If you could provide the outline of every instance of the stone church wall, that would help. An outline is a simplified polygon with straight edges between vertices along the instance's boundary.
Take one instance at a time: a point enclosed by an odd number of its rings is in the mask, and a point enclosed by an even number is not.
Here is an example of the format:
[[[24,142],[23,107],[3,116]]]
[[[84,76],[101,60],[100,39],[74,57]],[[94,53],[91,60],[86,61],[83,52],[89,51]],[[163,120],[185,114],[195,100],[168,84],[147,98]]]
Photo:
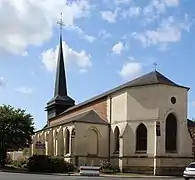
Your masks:
[[[192,141],[192,154],[194,158],[195,161],[195,127],[188,127],[189,131],[191,135]]]
[[[105,157],[104,158],[108,157],[108,126],[97,124],[96,124],[77,123],[75,125],[76,132],[78,134],[76,135],[75,148],[75,155],[83,157],[82,156],[88,157],[87,156],[101,157]]]
[[[121,171],[126,172],[136,173],[149,174],[153,174],[154,165],[154,161],[152,157],[143,156],[141,157],[123,157],[123,170]]]
[[[127,94],[125,89],[118,92],[114,93],[113,93],[111,97],[108,97],[107,104],[108,104],[107,109],[108,118],[110,123],[113,124],[114,124],[126,121],[127,109]],[[111,119],[111,123],[110,121]]]
[[[127,115],[127,120],[130,121],[142,121],[140,120],[146,121],[157,120],[159,117],[159,109],[158,96],[159,88],[161,88],[157,85],[149,85],[151,86],[136,87],[127,89],[127,108],[128,106]]]
[[[86,111],[91,109],[95,110],[98,115],[106,121],[107,121],[107,97],[100,99],[97,100],[82,106],[75,109],[71,110],[66,113],[62,115],[60,116],[62,117],[57,117],[56,119],[52,119],[52,121],[48,123],[51,125],[54,125],[64,121],[67,118],[74,116],[78,114]]]
[[[160,143],[158,143],[157,148],[157,154],[160,155],[169,155],[173,156],[172,154],[168,154],[165,150],[165,135],[166,119],[170,113],[173,113],[174,115],[177,119],[177,127],[178,131],[177,138],[177,153],[174,153],[175,156],[182,157],[188,157],[192,156],[192,142],[188,129],[186,119],[187,121],[187,106],[188,98],[187,96],[188,92],[186,89],[182,88],[165,86],[166,85],[161,85],[161,87],[159,90],[160,98],[159,107],[159,118],[161,121],[161,135],[159,138]],[[171,100],[172,96],[176,98],[176,103],[172,103]]]

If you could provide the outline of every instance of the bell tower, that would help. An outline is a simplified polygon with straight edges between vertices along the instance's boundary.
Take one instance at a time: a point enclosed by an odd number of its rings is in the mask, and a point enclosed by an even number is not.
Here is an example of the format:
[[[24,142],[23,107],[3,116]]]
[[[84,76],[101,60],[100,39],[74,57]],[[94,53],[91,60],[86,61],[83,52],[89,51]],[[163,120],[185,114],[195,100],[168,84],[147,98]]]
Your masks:
[[[63,53],[62,40],[62,28],[64,25],[61,18],[60,22],[58,22],[58,23],[60,27],[60,40],[58,56],[57,63],[56,75],[55,82],[54,96],[47,104],[46,108],[48,120],[55,117],[60,114],[64,111],[71,107],[75,105],[75,101],[70,97],[68,95],[67,88],[66,77],[64,61]]]

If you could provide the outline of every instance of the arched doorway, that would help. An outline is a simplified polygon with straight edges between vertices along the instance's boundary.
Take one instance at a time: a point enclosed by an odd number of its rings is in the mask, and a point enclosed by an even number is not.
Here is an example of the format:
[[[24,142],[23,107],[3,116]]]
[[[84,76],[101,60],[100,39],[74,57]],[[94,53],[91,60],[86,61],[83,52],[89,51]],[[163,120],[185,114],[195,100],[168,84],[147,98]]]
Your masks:
[[[173,113],[171,113],[167,116],[166,120],[165,139],[165,151],[168,152],[176,152],[177,150],[177,119]]]

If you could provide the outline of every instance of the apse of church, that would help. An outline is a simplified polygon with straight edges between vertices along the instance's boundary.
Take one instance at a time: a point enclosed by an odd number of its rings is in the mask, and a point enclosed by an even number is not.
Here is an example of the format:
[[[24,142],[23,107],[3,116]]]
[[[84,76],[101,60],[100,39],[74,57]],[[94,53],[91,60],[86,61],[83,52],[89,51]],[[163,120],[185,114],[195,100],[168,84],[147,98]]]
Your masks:
[[[127,171],[136,172],[140,171],[156,175],[165,173],[170,169],[174,171],[180,170],[192,160],[192,140],[189,133],[187,123],[187,110],[188,94],[189,88],[176,84],[157,71],[155,70],[104,93],[78,104],[68,95],[62,45],[62,36],[60,36],[60,43],[57,64],[56,76],[54,92],[54,97],[47,103],[46,110],[48,114],[47,125],[42,129],[36,132],[32,137],[33,141],[31,149],[31,154],[44,154],[52,156],[59,156],[78,165],[86,164],[93,165],[99,165],[101,161],[109,161],[115,167],[119,167],[121,171]]]

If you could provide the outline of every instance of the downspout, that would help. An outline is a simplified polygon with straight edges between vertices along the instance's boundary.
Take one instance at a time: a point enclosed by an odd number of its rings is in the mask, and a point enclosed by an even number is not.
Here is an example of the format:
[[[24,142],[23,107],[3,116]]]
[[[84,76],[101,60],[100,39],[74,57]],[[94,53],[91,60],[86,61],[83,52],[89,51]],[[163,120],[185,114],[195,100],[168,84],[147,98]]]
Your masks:
[[[109,96],[109,102],[110,100],[109,107],[110,105],[109,110],[109,116],[110,114],[109,118],[108,133],[108,162],[110,162],[110,152],[111,146],[110,148],[111,144],[111,127],[112,113],[112,98],[113,97]]]
[[[157,158],[156,160],[157,152],[157,123],[155,120],[155,125],[154,129],[155,133],[154,140],[154,157],[153,161],[155,162],[153,162],[154,164],[153,174],[155,177],[156,173],[156,164]]]

